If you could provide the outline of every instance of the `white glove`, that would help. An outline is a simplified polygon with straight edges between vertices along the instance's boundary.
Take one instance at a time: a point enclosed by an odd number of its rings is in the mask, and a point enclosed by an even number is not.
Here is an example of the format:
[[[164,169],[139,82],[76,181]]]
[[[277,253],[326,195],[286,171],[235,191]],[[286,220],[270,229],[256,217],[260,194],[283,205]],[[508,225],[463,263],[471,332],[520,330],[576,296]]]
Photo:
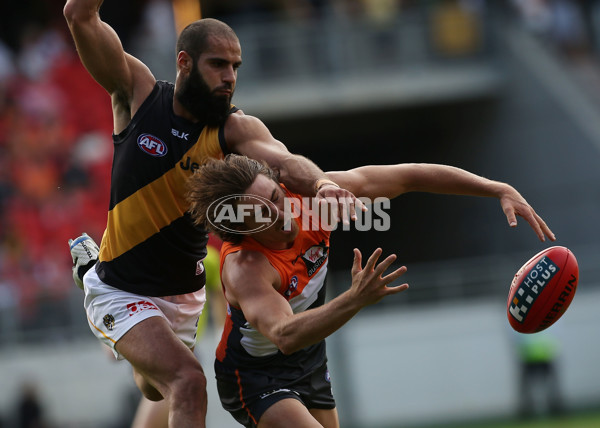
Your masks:
[[[86,233],[84,233],[74,240],[70,238],[68,242],[73,261],[73,278],[76,285],[83,290],[83,277],[85,274],[98,260],[99,248],[95,241]]]

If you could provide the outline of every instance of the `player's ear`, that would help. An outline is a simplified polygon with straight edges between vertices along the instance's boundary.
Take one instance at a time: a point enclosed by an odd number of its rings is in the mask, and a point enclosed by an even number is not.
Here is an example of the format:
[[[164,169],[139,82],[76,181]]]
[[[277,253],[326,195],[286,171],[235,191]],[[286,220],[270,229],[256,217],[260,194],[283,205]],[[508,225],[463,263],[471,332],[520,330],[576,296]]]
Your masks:
[[[187,74],[191,71],[193,65],[191,56],[185,51],[180,51],[177,55],[177,62],[176,60],[178,70]]]

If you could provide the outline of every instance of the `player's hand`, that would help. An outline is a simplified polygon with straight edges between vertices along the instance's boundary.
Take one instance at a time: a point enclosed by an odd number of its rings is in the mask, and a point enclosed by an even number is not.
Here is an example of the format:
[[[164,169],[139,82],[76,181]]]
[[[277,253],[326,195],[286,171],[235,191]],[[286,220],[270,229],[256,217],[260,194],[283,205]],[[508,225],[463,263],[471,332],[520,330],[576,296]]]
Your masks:
[[[382,253],[381,248],[376,249],[369,258],[364,268],[362,266],[362,256],[360,251],[354,248],[354,261],[352,269],[352,282],[351,291],[364,306],[376,303],[387,295],[396,294],[408,289],[409,285],[406,283],[396,286],[387,286],[392,282],[404,274],[407,270],[406,266],[402,266],[384,277],[384,273],[396,259],[396,255],[392,254],[378,264],[377,263]]]
[[[334,184],[325,184],[320,187],[316,195],[316,198],[319,205],[324,204],[329,204],[329,209],[332,214],[332,220],[333,220],[339,223],[341,221],[345,224],[349,224],[350,220],[355,221],[357,220],[356,209],[367,211],[367,208],[360,199],[357,198],[353,193]]]
[[[511,227],[516,227],[517,225],[516,215],[523,217],[530,225],[540,240],[540,241],[545,242],[546,236],[552,241],[557,240],[554,234],[544,221],[527,202],[520,194],[520,193],[510,186],[507,185],[507,188],[500,197],[500,202],[508,222]]]

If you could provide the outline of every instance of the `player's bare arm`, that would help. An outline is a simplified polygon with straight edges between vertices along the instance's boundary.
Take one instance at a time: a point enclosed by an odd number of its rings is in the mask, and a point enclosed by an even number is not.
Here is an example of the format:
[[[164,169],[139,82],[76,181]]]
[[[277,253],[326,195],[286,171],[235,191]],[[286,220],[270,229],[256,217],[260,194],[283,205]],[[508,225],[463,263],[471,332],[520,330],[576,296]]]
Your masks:
[[[366,197],[372,199],[379,197],[393,198],[408,192],[422,192],[498,198],[510,226],[515,228],[517,224],[516,215],[521,216],[529,223],[540,240],[544,242],[546,237],[553,241],[556,239],[554,234],[543,220],[534,210],[517,190],[508,184],[488,179],[459,168],[447,165],[406,163],[394,165],[375,165],[365,166],[346,171],[326,172],[327,176],[359,197]]]
[[[248,322],[270,340],[285,354],[292,353],[324,339],[340,328],[365,306],[376,303],[385,296],[398,293],[407,289],[409,285],[388,286],[406,272],[406,267],[402,267],[386,275],[384,273],[397,258],[392,254],[378,264],[382,251],[378,248],[371,256],[363,269],[361,252],[356,249],[352,272],[352,285],[348,290],[322,306],[299,313],[294,314],[289,304],[277,291],[280,282],[278,274],[263,254],[244,250],[227,256],[223,271],[223,280],[228,301],[241,307]],[[247,278],[253,278],[250,283]]]
[[[253,116],[246,115],[239,109],[228,118],[225,127],[225,136],[231,152],[241,154],[252,158],[266,161],[273,169],[278,171],[280,180],[293,192],[308,196],[316,196],[321,199],[328,199],[342,201],[349,207],[349,211],[339,210],[344,216],[337,219],[348,222],[348,218],[356,219],[355,205],[362,209],[362,204],[351,192],[329,179],[319,167],[306,157],[290,153],[283,143],[275,139],[264,123],[259,119]]]
[[[121,132],[127,125],[143,101],[150,93],[156,81],[149,69],[139,60],[125,52],[117,34],[109,25],[100,19],[99,10],[103,0],[67,0],[63,12],[74,40],[80,59],[92,77],[110,94],[113,109],[114,129],[115,134]]]

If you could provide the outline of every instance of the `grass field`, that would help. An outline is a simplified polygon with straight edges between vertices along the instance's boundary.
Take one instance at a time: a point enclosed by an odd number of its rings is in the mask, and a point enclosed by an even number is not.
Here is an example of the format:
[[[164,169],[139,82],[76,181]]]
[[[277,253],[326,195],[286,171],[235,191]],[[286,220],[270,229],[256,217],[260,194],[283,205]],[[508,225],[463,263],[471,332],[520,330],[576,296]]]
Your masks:
[[[600,411],[593,412],[588,412],[572,414],[568,414],[560,417],[550,418],[542,417],[529,420],[515,420],[495,421],[477,422],[449,425],[438,425],[427,428],[600,428]]]

